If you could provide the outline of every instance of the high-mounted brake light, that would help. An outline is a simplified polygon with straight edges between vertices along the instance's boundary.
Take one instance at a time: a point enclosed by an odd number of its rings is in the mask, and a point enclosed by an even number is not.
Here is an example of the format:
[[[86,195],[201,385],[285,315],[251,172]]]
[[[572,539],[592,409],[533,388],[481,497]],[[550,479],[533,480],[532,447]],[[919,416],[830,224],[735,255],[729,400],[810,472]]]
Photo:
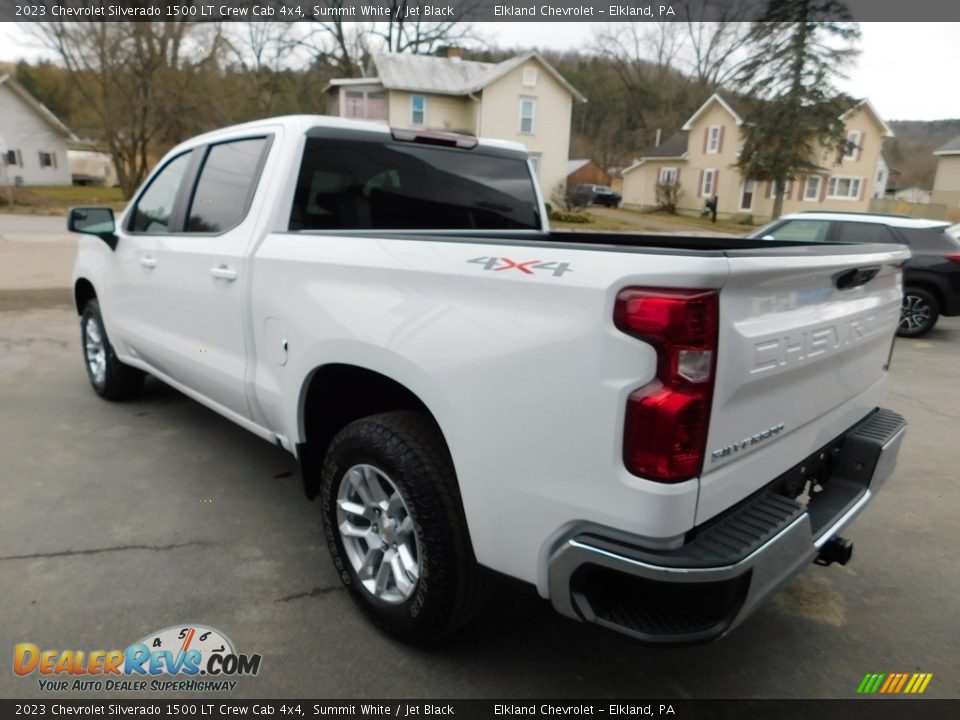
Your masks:
[[[440,131],[420,131],[397,128],[391,128],[392,138],[397,141],[466,149],[472,149],[478,145],[478,138],[470,136]]]
[[[618,294],[614,312],[614,324],[624,332],[652,345],[658,354],[657,379],[630,394],[627,404],[624,443],[624,462],[632,473],[653,480],[664,482],[680,482],[701,474],[704,459],[713,389],[719,318],[718,292],[713,290],[627,288]]]

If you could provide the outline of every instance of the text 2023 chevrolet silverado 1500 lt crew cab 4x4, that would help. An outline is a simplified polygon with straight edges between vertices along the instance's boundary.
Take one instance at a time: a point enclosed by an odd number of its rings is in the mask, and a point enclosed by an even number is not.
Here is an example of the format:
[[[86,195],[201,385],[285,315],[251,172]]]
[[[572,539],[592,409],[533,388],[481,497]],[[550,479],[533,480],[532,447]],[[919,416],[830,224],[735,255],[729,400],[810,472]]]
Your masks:
[[[328,545],[343,582],[376,624],[411,640],[438,638],[472,617],[489,594],[493,570],[533,583],[560,613],[650,642],[694,642],[723,635],[813,560],[846,562],[850,547],[837,533],[866,505],[893,470],[906,423],[880,406],[898,320],[905,249],[894,245],[815,245],[759,240],[552,232],[523,146],[322,117],[287,117],[233,127],[194,138],[169,152],[115,223],[109,209],[72,210],[69,227],[82,233],[74,278],[86,367],[95,391],[111,401],[131,395],[147,372],[299,458],[308,496],[318,496]]]

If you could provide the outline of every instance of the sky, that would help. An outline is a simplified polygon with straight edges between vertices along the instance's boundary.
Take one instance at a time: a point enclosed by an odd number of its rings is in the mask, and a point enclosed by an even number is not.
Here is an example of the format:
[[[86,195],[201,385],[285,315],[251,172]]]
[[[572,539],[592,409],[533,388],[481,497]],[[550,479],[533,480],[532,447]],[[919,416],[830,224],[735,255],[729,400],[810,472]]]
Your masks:
[[[861,23],[861,54],[848,79],[839,83],[841,89],[858,98],[867,97],[886,120],[928,120],[960,118],[960,95],[956,91],[956,74],[960,66],[960,23]],[[589,50],[597,32],[603,29],[604,23],[524,22],[475,23],[477,32],[491,43],[503,47],[535,47],[562,50]],[[0,61],[14,61],[22,57],[32,60],[49,55],[27,37],[22,24],[0,22]],[[583,89],[588,97],[590,89]]]

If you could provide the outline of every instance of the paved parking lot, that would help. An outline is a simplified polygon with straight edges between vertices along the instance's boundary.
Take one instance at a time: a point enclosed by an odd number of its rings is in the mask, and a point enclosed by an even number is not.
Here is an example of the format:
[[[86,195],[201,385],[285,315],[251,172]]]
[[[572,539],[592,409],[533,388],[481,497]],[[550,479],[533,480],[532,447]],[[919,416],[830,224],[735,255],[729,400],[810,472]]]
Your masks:
[[[304,500],[292,458],[161,384],[151,381],[143,398],[119,405],[94,397],[81,366],[75,314],[64,307],[0,313],[0,653],[11,653],[15,642],[32,641],[42,648],[119,649],[155,630],[186,622],[204,623],[223,630],[243,652],[263,654],[262,674],[241,684],[234,696],[445,697],[645,696],[679,698],[728,697],[850,697],[865,672],[922,671],[934,673],[927,696],[960,697],[960,668],[956,645],[960,603],[960,564],[956,560],[960,454],[960,321],[945,321],[927,340],[897,343],[888,404],[912,423],[897,472],[884,493],[847,533],[856,543],[855,561],[846,568],[811,568],[728,639],[706,646],[678,649],[646,648],[558,617],[528,586],[504,582],[493,607],[477,625],[434,650],[411,649],[381,635],[360,618],[335,576],[321,537],[318,507]],[[37,696],[36,679],[21,679],[0,672],[0,697]]]

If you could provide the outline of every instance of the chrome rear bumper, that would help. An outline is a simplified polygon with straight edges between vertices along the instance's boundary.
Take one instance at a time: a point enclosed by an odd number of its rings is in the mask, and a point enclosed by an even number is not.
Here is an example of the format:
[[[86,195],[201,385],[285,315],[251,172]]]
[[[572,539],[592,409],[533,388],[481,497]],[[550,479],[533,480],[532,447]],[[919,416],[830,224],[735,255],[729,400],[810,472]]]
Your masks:
[[[648,643],[691,643],[712,640],[732,630],[765,600],[809,565],[823,546],[859,514],[893,472],[907,422],[897,414],[881,408],[772,483],[765,490],[691,533],[685,546],[669,551],[650,550],[623,538],[622,534],[592,527],[580,527],[567,534],[550,557],[549,588],[553,608],[566,616],[600,625]],[[827,474],[819,479],[824,488],[806,506],[780,493],[784,484],[819,460]]]

